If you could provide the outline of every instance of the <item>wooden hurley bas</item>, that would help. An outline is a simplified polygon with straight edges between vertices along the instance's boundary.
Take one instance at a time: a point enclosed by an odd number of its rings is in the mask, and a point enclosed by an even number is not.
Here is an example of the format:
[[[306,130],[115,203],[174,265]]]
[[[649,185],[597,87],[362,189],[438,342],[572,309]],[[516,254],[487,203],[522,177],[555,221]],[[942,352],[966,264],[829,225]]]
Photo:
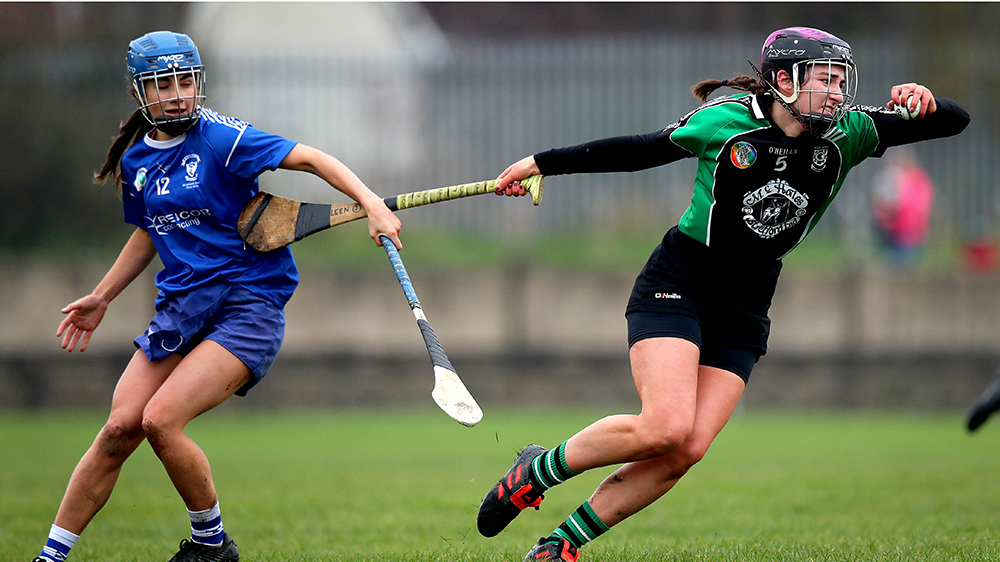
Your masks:
[[[359,203],[335,204],[319,204],[302,202],[261,192],[250,200],[241,212],[238,222],[238,229],[241,236],[250,246],[260,251],[271,251],[288,245],[314,233],[368,216]],[[455,199],[494,192],[497,180],[492,180],[438,188],[388,197],[383,200],[388,208],[393,211]],[[531,195],[534,206],[541,203],[544,185],[544,175],[534,175],[520,182]]]

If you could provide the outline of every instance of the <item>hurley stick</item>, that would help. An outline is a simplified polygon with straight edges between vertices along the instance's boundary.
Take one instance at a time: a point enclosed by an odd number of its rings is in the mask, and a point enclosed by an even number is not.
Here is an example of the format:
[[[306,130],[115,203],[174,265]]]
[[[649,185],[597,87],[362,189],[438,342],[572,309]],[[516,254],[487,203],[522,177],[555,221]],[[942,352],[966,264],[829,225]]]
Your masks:
[[[433,365],[435,380],[432,397],[441,409],[460,424],[471,427],[479,423],[483,416],[481,408],[459,378],[426,318],[404,265],[395,246],[389,238],[383,235],[381,240],[411,309],[415,317]]]
[[[317,232],[368,216],[359,203],[335,204],[323,204],[307,203],[260,192],[246,204],[239,217],[238,228],[241,237],[251,246],[260,251],[271,251],[285,246]],[[393,211],[460,198],[494,192],[497,180],[492,180],[432,189],[388,197],[383,200],[389,209]],[[520,182],[531,195],[533,204],[538,205],[542,199],[544,184],[544,175],[534,175]]]

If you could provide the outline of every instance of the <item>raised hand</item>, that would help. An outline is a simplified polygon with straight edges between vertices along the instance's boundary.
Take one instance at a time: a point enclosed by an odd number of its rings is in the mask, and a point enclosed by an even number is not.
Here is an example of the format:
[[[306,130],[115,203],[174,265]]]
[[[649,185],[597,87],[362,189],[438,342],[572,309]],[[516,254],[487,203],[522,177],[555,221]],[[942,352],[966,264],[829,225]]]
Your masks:
[[[891,109],[894,105],[905,106],[908,111],[913,111],[919,102],[919,112],[912,118],[921,118],[936,111],[936,103],[932,92],[924,86],[914,83],[895,85],[891,89],[890,100],[885,106]]]

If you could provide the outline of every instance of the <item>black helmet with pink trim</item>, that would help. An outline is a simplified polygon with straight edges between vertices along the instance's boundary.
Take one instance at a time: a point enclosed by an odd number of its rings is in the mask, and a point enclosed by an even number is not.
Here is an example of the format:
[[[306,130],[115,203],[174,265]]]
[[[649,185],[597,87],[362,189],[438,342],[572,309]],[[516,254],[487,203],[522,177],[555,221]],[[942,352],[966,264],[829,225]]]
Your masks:
[[[809,70],[817,65],[830,66],[843,66],[845,70],[845,84],[840,93],[845,98],[831,116],[826,114],[800,114],[807,128],[815,134],[820,135],[826,132],[846,114],[848,107],[852,105],[857,92],[857,72],[850,45],[834,35],[818,29],[803,27],[789,27],[772,32],[764,43],[761,51],[760,68],[762,76],[774,94],[788,104],[794,103],[803,93],[829,95],[830,91],[800,90],[809,75]],[[793,80],[795,91],[790,95],[783,95],[775,87],[779,70],[785,70]]]

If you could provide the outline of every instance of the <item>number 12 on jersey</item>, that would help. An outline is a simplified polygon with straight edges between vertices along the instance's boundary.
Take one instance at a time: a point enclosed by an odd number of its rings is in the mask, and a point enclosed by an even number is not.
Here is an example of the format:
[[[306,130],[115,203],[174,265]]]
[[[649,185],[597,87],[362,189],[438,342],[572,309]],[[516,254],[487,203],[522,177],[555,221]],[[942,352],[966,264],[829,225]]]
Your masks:
[[[157,195],[165,195],[170,193],[168,187],[170,181],[170,177],[162,177],[155,182],[156,186],[156,191]]]

